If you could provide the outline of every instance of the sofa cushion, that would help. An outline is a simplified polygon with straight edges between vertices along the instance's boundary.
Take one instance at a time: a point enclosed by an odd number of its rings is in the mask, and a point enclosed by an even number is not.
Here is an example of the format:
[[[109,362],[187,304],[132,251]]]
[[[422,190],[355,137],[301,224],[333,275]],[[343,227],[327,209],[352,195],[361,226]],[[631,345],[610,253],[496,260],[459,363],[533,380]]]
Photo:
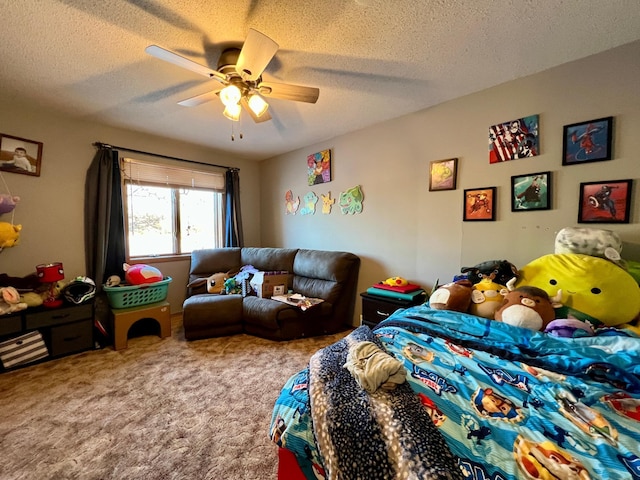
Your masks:
[[[194,250],[191,255],[191,263],[189,275],[189,283],[201,278],[207,278],[213,274],[217,273],[228,272],[237,273],[241,267],[241,248],[224,248],[222,249],[208,249]],[[188,288],[188,296],[207,293],[206,284],[200,286]]]
[[[299,309],[281,302],[269,299],[254,297],[245,297],[243,301],[243,321],[247,324],[259,325],[265,328],[276,330],[279,328],[278,320],[287,319],[296,319],[299,313]]]
[[[270,248],[268,247],[263,248],[255,247],[243,247],[241,253],[241,261],[242,265],[251,265],[260,271],[282,271],[293,272],[294,259],[299,249]]]
[[[189,340],[219,336],[230,335],[242,332],[242,319],[243,313],[242,308],[243,300],[240,295],[199,294],[187,298],[183,305],[183,325],[186,339]]]

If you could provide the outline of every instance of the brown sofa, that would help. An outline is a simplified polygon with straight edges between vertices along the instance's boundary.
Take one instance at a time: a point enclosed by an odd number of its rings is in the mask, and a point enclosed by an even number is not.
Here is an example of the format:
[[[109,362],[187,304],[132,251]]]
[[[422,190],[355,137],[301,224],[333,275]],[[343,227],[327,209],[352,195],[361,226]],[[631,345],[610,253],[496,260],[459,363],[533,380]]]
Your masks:
[[[322,298],[324,302],[306,310],[267,298],[252,296],[213,294],[206,293],[206,285],[188,289],[187,297],[183,305],[183,322],[186,339],[191,340],[237,334],[242,332],[274,340],[284,340],[335,333],[349,328],[352,323],[360,261],[359,257],[351,253],[300,249],[244,247],[199,250],[192,252],[189,282],[221,272],[238,271],[245,265],[251,265],[261,271],[286,271],[292,274],[292,290],[308,297]]]

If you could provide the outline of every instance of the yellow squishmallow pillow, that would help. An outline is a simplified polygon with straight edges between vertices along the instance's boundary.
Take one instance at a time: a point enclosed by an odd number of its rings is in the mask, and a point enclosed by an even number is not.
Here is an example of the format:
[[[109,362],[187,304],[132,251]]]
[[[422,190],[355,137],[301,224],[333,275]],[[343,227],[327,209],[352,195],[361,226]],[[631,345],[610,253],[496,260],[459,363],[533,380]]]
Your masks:
[[[545,290],[553,299],[562,303],[563,307],[557,311],[556,319],[572,315],[578,318],[610,326],[617,326],[632,321],[640,311],[640,287],[631,275],[622,268],[607,260],[601,258],[583,254],[550,254],[538,258],[523,267],[516,286],[531,285]],[[560,298],[556,295],[561,292]]]

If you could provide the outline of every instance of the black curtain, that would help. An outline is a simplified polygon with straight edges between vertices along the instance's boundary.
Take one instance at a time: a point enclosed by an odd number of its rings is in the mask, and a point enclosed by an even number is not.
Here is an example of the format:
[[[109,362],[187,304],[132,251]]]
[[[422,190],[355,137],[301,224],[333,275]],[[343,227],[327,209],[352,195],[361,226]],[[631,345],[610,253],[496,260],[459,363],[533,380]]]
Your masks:
[[[244,247],[240,202],[240,196],[239,175],[237,169],[228,169],[225,175],[225,184],[226,188],[225,201],[226,210],[225,213],[225,247]]]
[[[108,277],[112,275],[122,276],[125,259],[125,242],[124,219],[118,151],[100,146],[87,172],[85,187],[85,243],[87,275],[94,280],[99,291]]]

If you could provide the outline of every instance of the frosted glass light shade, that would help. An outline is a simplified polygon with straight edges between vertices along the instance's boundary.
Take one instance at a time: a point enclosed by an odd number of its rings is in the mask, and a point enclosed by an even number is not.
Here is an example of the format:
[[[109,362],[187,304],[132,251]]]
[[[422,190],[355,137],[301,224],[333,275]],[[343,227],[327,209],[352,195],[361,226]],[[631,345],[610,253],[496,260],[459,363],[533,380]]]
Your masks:
[[[268,103],[261,97],[256,94],[254,94],[249,97],[248,102],[249,107],[258,118],[265,113],[269,107]]]
[[[233,85],[228,85],[220,91],[220,98],[223,104],[227,107],[231,105],[237,105],[240,100],[241,96],[240,90],[237,86]]]
[[[227,105],[224,110],[223,112],[224,116],[233,121],[238,121],[240,116],[241,109],[240,105],[236,103],[236,104]]]

